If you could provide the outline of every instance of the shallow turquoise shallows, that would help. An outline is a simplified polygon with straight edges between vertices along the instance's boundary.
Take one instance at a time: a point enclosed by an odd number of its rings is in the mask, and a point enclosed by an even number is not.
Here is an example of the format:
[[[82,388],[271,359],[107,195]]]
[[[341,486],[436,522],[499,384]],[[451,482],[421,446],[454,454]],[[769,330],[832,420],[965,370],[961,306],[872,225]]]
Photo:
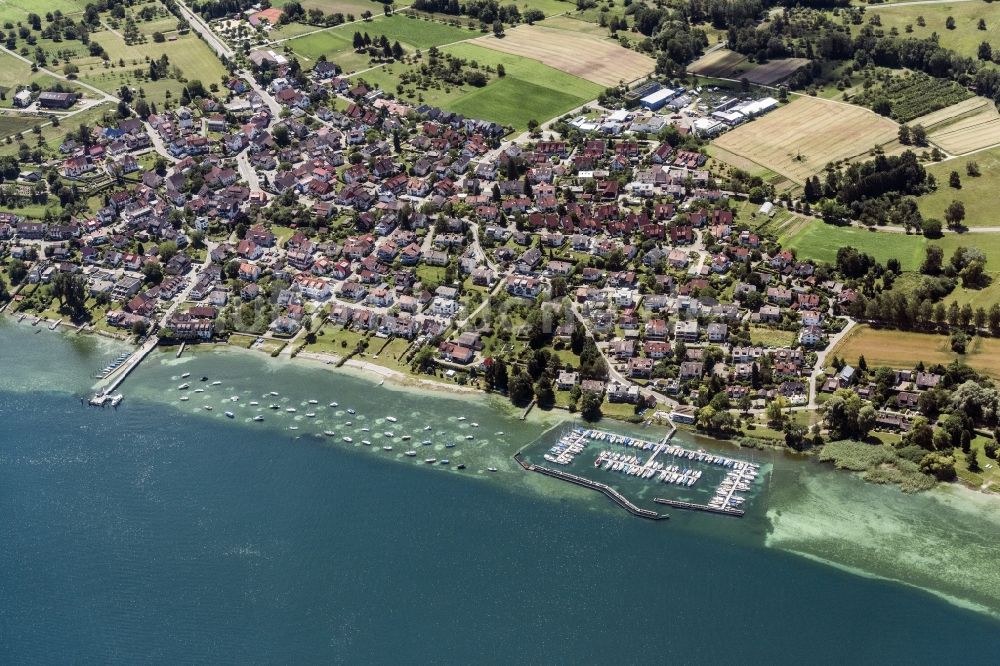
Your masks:
[[[543,446],[569,427],[559,414],[539,414],[522,423],[496,400],[396,388],[317,365],[233,351],[155,352],[121,387],[126,397],[118,409],[84,407],[98,371],[122,351],[110,342],[0,322],[0,663],[510,663],[844,663],[993,663],[1000,649],[1000,501],[954,488],[911,497],[805,460],[688,439],[680,441],[761,461],[767,471],[743,519],[671,510],[670,521],[650,522],[628,516],[598,494],[520,470],[509,455],[523,445]]]

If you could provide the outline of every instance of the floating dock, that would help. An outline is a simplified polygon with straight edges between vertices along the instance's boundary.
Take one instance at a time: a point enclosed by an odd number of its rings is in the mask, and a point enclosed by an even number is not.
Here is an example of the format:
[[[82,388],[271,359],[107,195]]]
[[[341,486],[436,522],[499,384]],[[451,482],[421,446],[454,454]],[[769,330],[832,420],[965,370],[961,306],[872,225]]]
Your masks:
[[[654,498],[653,501],[659,504],[681,509],[702,511],[737,517],[741,517],[745,515],[745,510],[732,507],[720,507],[675,500],[660,498]]]
[[[600,492],[609,498],[632,515],[652,520],[659,520],[668,519],[669,515],[638,507],[613,488],[605,484],[559,470],[548,468],[523,461],[518,453],[513,457],[525,470],[537,472],[547,476],[565,481]]]

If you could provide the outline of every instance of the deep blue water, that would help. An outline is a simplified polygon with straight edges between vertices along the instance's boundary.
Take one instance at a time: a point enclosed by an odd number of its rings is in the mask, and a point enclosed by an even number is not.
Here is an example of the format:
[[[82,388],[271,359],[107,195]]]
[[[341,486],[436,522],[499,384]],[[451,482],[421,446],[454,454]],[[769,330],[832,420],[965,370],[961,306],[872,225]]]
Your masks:
[[[132,398],[117,413],[84,408],[66,392],[0,392],[0,663],[441,662],[618,663],[793,662],[989,663],[1000,653],[1000,624],[911,588],[860,577],[717,532],[709,536],[591,508],[587,505],[508,491],[501,484],[390,463],[266,430],[256,431],[221,420],[188,417],[164,405]],[[8,372],[23,370],[14,358],[4,357]],[[427,398],[423,405],[431,416],[437,399]]]

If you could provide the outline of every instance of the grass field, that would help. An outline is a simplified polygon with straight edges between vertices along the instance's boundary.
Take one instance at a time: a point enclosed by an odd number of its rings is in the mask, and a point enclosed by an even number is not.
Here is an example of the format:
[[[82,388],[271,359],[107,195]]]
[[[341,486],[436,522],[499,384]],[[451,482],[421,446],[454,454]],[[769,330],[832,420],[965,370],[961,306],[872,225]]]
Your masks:
[[[865,154],[877,144],[886,144],[896,139],[897,124],[862,108],[808,97],[798,97],[791,103],[722,135],[713,143],[725,150],[751,160],[800,184],[807,178],[821,171],[828,163],[857,157]]]
[[[978,1],[967,2],[925,5],[914,5],[894,7],[890,5],[876,6],[868,6],[868,16],[879,14],[883,29],[887,34],[894,26],[898,30],[901,37],[913,37],[925,39],[936,33],[942,46],[956,51],[967,57],[976,57],[979,44],[983,41],[991,42],[995,46],[1000,44],[1000,15],[994,6]],[[955,30],[946,29],[946,19],[950,16],[955,19]],[[977,26],[980,18],[986,19],[986,30],[979,30]],[[916,24],[919,16],[923,17],[926,25],[922,27]],[[912,32],[906,33],[906,25],[912,25]]]
[[[9,114],[2,114],[0,117],[0,138],[5,138],[17,134],[18,132],[26,134],[34,125],[43,123],[45,120],[33,117]]]
[[[577,16],[569,15],[558,15],[546,19],[542,25],[549,28],[555,28],[592,36],[601,37],[608,37],[610,33],[608,29],[592,22],[583,20]]]
[[[415,104],[421,102],[455,111],[467,116],[485,119],[512,126],[516,131],[525,131],[529,120],[544,121],[586,103],[601,93],[602,86],[569,75],[532,60],[464,43],[446,47],[442,51],[469,60],[476,60],[481,66],[503,64],[506,70],[505,78],[492,77],[485,87],[466,85],[415,90],[409,87],[400,97],[401,101]],[[363,72],[358,77],[368,83],[394,93],[403,73],[412,70],[412,66],[396,63]]]
[[[54,70],[60,70],[63,62],[69,61],[78,66],[80,80],[105,91],[115,92],[123,85],[142,88],[148,100],[162,104],[168,91],[174,96],[179,96],[183,86],[177,79],[163,78],[154,82],[147,80],[139,81],[135,76],[136,69],[148,72],[147,57],[158,58],[165,53],[171,65],[180,69],[182,78],[200,80],[206,85],[219,82],[226,71],[206,45],[193,34],[179,36],[173,41],[153,43],[151,39],[140,45],[128,45],[120,35],[106,29],[89,33],[91,41],[99,43],[108,54],[110,62],[106,63],[99,58],[88,55],[88,47],[77,41],[66,40],[58,42],[42,38],[36,33],[38,47],[47,52],[50,60],[58,58],[60,64],[52,66]],[[160,18],[150,22],[136,24],[142,32],[160,27],[176,26],[176,20]],[[166,12],[165,8],[158,2],[153,2],[160,10]],[[0,69],[7,70],[5,61],[0,64]],[[57,0],[56,5],[62,4],[65,0]],[[38,10],[44,14],[48,7]]]
[[[750,337],[753,345],[759,345],[771,347],[783,347],[794,346],[796,341],[797,336],[795,331],[788,331],[761,326],[750,326]]]
[[[172,78],[155,81],[138,81],[132,73],[137,69],[149,69],[144,60],[144,54],[157,58],[165,54],[171,65],[180,69],[182,77],[188,80],[200,80],[207,87],[211,84],[220,82],[226,70],[205,43],[192,33],[180,37],[176,40],[157,44],[152,42],[139,46],[127,46],[121,38],[109,31],[105,31],[92,35],[111,55],[114,62],[125,60],[126,67],[105,68],[99,59],[80,54],[74,60],[80,67],[80,80],[103,90],[115,92],[123,85],[144,89],[147,101],[155,101],[162,106],[168,90],[176,100],[183,89],[183,83]]]
[[[448,47],[443,50],[456,56],[494,67],[503,63],[507,75],[502,79],[493,79],[486,87],[474,89],[451,102],[448,108],[465,115],[512,125],[517,129],[525,129],[529,120],[534,119],[542,122],[588,102],[597,97],[604,88],[598,85],[570,75],[532,60],[483,48],[470,44],[461,44]]]
[[[918,269],[923,259],[927,240],[921,236],[887,233],[879,233],[851,227],[839,227],[816,221],[806,225],[800,226],[779,238],[779,242],[783,247],[794,250],[798,258],[831,263],[835,262],[838,249],[847,246],[854,247],[871,255],[878,261],[883,263],[890,258],[898,258],[904,271],[914,271]]]
[[[969,227],[1000,226],[998,211],[1000,207],[1000,147],[971,155],[927,166],[927,171],[935,176],[938,185],[936,191],[917,197],[918,205],[923,216],[943,219],[946,207],[954,200],[963,202],[966,212],[965,225]],[[960,175],[962,187],[958,189],[950,187],[948,183],[949,176],[952,171],[957,171]],[[981,175],[977,177],[967,175],[967,164],[973,161],[978,165]]]
[[[945,365],[956,359],[983,373],[995,378],[1000,378],[1000,339],[975,337],[966,355],[959,355],[951,351],[948,336],[892,330],[876,329],[863,325],[851,331],[830,353],[854,364],[860,355],[864,355],[869,368],[883,365],[900,369],[911,368],[921,361],[928,365],[941,363]]]
[[[326,14],[341,13],[345,15],[353,14],[359,17],[365,11],[370,11],[374,14],[378,14],[384,11],[379,4],[368,0],[301,0],[300,4],[305,10],[320,9]],[[271,7],[282,7],[292,0],[272,0]]]
[[[435,21],[411,17],[404,14],[395,14],[388,17],[379,18],[370,22],[347,25],[289,40],[284,44],[298,54],[314,61],[321,55],[338,64],[347,72],[367,64],[367,56],[358,56],[354,52],[352,42],[355,31],[366,33],[373,38],[384,36],[392,42],[399,41],[409,55],[416,49],[426,49],[432,46],[439,46],[473,38],[482,33],[454,27]]]
[[[655,61],[649,57],[625,48],[610,40],[584,34],[537,25],[520,25],[508,30],[502,40],[490,35],[476,39],[473,43],[486,48],[533,59],[574,76],[608,87],[635,80],[651,73],[655,66]]]
[[[29,13],[35,13],[43,17],[43,27],[44,25],[44,17],[47,12],[61,11],[66,16],[82,13],[90,0],[0,0],[0,24],[9,21],[15,24],[19,21],[24,21]]]

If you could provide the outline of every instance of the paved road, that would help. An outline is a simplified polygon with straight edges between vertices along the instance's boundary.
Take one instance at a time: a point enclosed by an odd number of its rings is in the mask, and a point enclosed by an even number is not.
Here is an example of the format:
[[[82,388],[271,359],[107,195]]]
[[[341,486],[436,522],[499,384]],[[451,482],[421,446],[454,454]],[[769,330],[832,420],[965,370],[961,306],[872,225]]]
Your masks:
[[[609,379],[615,382],[626,386],[630,386],[634,385],[638,386],[641,394],[652,396],[658,403],[666,405],[671,408],[677,405],[677,401],[661,393],[650,388],[638,385],[630,379],[621,374],[614,366],[600,345],[596,345],[598,350],[604,360],[608,370],[608,375]],[[577,304],[575,302],[571,304],[571,309],[574,315],[583,326],[588,336],[594,338],[587,319],[579,312]]]
[[[193,29],[200,34],[209,46],[215,51],[218,56],[231,60],[234,55],[234,51],[213,32],[210,27],[203,19],[188,8],[182,0],[177,0],[178,9],[190,24]]]
[[[262,191],[258,174],[251,164],[247,151],[243,150],[237,155],[237,165],[241,178],[245,181],[252,192],[258,192]]]
[[[182,303],[186,302],[190,294],[197,282],[194,275],[198,271],[192,271],[192,275],[184,289],[175,297],[161,318],[159,323],[160,327],[166,327],[170,317]],[[199,267],[199,270],[205,270],[211,263],[211,253],[219,244],[212,241],[206,241],[206,252],[205,259]]]
[[[826,367],[826,359],[829,354],[850,331],[858,324],[854,319],[848,319],[847,325],[838,333],[831,338],[827,347],[817,353],[817,361],[809,378],[809,403],[805,406],[808,410],[817,408],[816,399],[816,381]]]
[[[155,151],[166,159],[171,163],[175,163],[179,160],[173,156],[169,152],[159,133],[143,118],[143,123],[147,132],[150,137],[152,145]]]

